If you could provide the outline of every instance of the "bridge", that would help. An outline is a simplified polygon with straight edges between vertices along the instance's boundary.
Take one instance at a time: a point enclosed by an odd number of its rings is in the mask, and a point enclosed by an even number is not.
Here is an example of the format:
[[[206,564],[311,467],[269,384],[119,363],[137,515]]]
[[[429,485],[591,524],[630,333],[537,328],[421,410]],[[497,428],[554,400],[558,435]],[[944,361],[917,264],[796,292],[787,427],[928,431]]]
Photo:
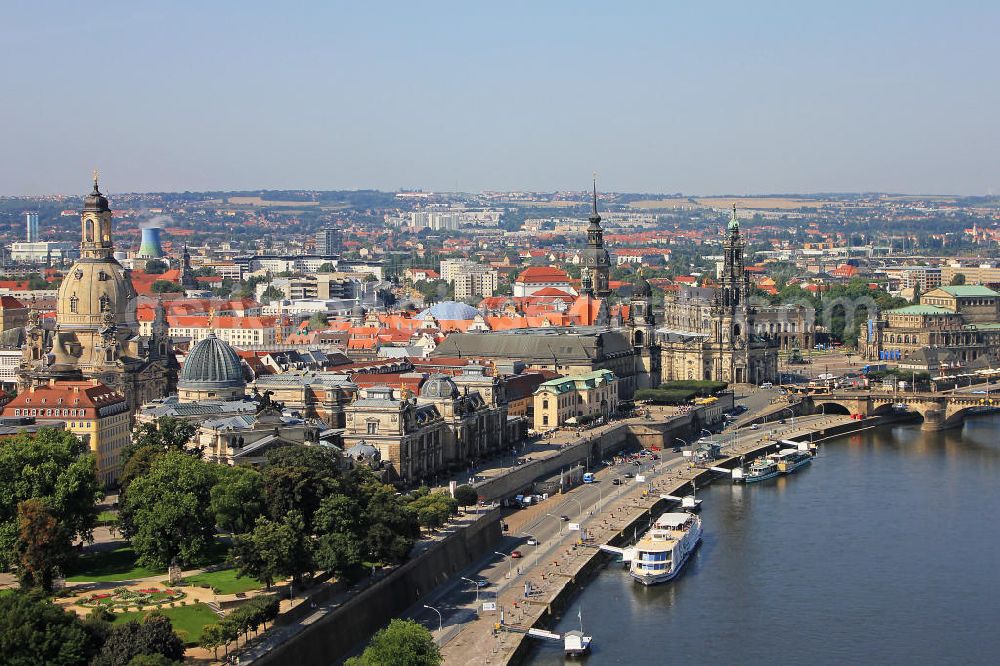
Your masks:
[[[935,431],[961,427],[967,415],[1000,410],[1000,396],[994,397],[988,395],[932,392],[855,392],[845,391],[810,396],[804,400],[806,410],[817,412],[869,416],[880,416],[904,413],[918,414],[922,419],[922,430]]]

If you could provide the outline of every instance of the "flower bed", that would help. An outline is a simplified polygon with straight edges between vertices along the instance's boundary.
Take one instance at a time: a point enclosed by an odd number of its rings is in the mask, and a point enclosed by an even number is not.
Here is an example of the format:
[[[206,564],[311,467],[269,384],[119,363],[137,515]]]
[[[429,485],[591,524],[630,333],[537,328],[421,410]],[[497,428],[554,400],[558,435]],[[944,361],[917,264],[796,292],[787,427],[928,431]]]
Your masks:
[[[171,589],[164,589],[152,587],[139,589],[131,589],[124,587],[118,587],[112,592],[95,593],[80,600],[79,604],[85,607],[96,607],[101,606],[109,609],[120,608],[155,606],[176,601],[186,596],[183,591]]]

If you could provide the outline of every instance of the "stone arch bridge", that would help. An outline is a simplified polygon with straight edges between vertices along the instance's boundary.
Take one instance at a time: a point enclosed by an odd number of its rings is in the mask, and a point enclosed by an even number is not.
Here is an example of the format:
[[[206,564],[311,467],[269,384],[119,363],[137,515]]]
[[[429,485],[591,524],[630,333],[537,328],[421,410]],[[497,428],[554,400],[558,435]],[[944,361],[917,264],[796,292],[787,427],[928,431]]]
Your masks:
[[[933,431],[961,427],[967,415],[1000,410],[1000,398],[977,394],[865,392],[836,393],[809,396],[806,401],[812,403],[804,405],[807,411],[870,416],[881,416],[904,413],[918,414],[923,419],[922,430]]]

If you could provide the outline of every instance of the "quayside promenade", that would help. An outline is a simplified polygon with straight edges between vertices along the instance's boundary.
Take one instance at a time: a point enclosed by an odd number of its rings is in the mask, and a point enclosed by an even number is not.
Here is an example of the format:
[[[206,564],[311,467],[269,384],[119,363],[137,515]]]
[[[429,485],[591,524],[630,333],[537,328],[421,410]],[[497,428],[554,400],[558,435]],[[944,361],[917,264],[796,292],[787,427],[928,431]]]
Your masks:
[[[463,572],[463,579],[489,583],[480,589],[461,579],[434,593],[407,614],[432,627],[447,664],[494,664],[515,663],[529,650],[534,639],[524,635],[528,628],[546,626],[594,571],[610,557],[599,549],[600,544],[621,545],[631,542],[649,525],[656,515],[677,502],[664,499],[660,495],[682,496],[690,493],[693,485],[703,487],[719,474],[704,466],[692,466],[689,459],[671,453],[638,466],[618,465],[597,471],[597,483],[583,485],[507,517],[509,534],[488,565],[479,570]],[[750,458],[774,449],[776,439],[812,439],[817,442],[834,435],[874,427],[878,420],[858,421],[843,415],[817,415],[791,418],[788,423],[738,432],[724,444],[723,457],[711,462],[712,467],[729,469],[738,465],[741,457]],[[587,628],[599,642],[600,628]],[[624,478],[628,474],[644,477],[644,482]],[[523,557],[510,559],[511,550],[518,550]],[[569,531],[570,522],[581,527],[581,531]],[[538,546],[529,545],[529,538],[538,542]],[[581,544],[582,533],[589,538]]]

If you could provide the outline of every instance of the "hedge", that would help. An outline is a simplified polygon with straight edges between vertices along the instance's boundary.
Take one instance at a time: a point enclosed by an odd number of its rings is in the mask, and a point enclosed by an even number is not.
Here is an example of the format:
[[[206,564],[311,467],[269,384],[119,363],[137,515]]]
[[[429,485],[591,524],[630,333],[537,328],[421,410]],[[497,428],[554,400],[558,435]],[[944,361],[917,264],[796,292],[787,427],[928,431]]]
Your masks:
[[[717,393],[726,389],[729,383],[709,380],[676,380],[661,383],[659,388],[667,390],[685,390],[694,392],[701,396],[707,396]]]
[[[696,391],[679,389],[666,389],[659,388],[655,389],[642,389],[636,390],[634,396],[636,400],[640,400],[649,401],[655,404],[677,404],[686,402],[696,395]]]

